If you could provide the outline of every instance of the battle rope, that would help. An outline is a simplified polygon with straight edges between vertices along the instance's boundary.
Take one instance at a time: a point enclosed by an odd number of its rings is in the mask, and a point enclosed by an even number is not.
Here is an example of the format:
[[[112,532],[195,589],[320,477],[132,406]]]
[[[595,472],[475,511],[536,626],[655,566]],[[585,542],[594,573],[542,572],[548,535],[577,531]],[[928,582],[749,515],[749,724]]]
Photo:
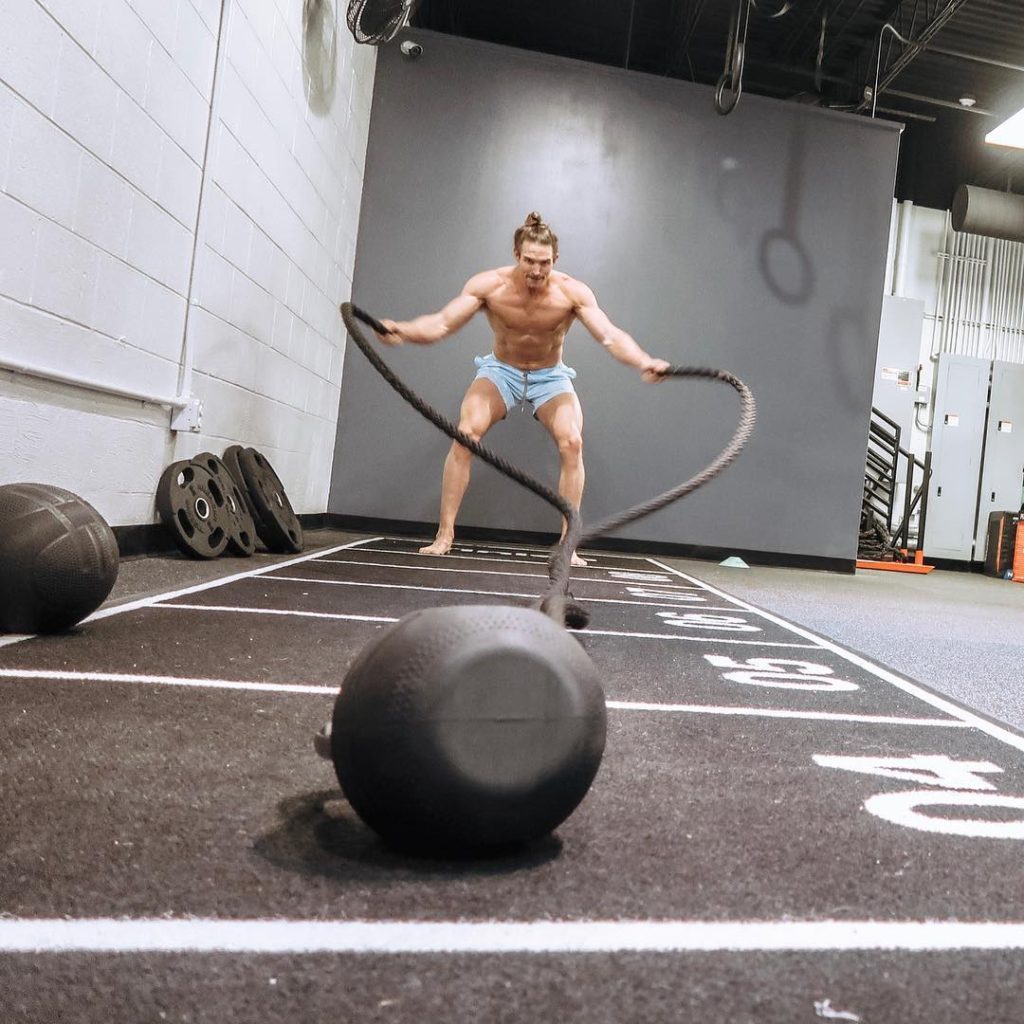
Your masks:
[[[566,534],[552,552],[548,567],[550,587],[537,605],[560,624],[580,628],[586,624],[588,613],[569,599],[568,590],[572,553],[585,543],[654,512],[691,493],[718,475],[736,458],[751,436],[756,416],[756,407],[750,388],[727,371],[698,367],[670,367],[663,376],[712,379],[727,383],[739,393],[741,404],[740,421],[730,442],[718,457],[703,470],[675,488],[604,520],[584,531],[578,511],[561,496],[460,431],[456,425],[428,404],[399,379],[362,334],[356,321],[362,321],[379,335],[389,333],[377,319],[350,303],[343,303],[339,309],[349,334],[374,368],[399,395],[438,428],[469,451],[555,507],[566,518]]]

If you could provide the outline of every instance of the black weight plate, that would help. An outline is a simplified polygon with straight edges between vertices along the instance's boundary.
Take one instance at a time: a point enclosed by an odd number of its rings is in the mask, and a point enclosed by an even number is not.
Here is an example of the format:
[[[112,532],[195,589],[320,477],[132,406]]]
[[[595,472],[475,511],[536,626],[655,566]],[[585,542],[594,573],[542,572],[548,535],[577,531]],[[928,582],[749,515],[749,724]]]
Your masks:
[[[216,557],[223,553],[228,543],[228,532],[224,519],[225,498],[220,486],[206,469],[185,460],[170,464],[161,476],[156,493],[156,508],[162,520],[171,532],[177,546],[186,554],[207,559]]]
[[[248,448],[239,454],[238,461],[250,496],[259,514],[258,528],[262,526],[260,535],[270,550],[297,553],[303,550],[302,527],[288,499],[282,483],[268,460],[256,448]]]
[[[262,544],[265,549],[272,551],[277,550],[276,543],[276,535],[266,526],[260,513],[253,501],[240,461],[241,458],[248,458],[246,448],[241,445],[234,445],[227,448],[223,455],[223,461],[228,468],[242,495],[253,522],[258,542]]]
[[[222,460],[229,470],[243,496],[248,511],[254,523],[259,539],[264,540],[261,532],[259,514],[251,499],[239,461],[239,456],[247,450],[241,445],[232,445],[223,452]]]
[[[256,546],[256,530],[252,515],[249,510],[247,497],[226,464],[214,453],[204,452],[195,456],[191,461],[207,470],[220,485],[225,498],[224,517],[229,536],[228,551],[237,555],[247,557],[252,555]]]

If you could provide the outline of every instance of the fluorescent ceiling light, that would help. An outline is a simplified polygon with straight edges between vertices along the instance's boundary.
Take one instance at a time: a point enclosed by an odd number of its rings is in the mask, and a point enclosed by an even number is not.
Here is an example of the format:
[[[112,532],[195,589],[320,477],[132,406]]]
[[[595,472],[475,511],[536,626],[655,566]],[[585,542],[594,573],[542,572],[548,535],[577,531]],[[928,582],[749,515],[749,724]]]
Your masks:
[[[985,141],[991,144],[1019,148],[1024,148],[1024,109],[1022,109],[985,136]]]

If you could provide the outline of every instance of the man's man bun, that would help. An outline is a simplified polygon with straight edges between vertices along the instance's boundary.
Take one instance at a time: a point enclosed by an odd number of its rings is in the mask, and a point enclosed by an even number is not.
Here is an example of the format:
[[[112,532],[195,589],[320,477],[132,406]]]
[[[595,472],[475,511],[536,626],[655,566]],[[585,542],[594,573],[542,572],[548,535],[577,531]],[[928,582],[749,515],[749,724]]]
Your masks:
[[[558,255],[558,238],[536,210],[528,214],[523,224],[516,231],[514,237],[514,252],[518,255],[524,242],[530,242],[551,246],[555,257]]]

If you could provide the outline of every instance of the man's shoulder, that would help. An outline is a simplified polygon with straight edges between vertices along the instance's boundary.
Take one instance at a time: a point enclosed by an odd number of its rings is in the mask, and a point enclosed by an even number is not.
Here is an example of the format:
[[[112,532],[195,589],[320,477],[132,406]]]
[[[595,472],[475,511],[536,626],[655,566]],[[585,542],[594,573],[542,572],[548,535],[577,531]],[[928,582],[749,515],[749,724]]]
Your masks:
[[[562,272],[553,272],[552,277],[553,283],[569,298],[577,305],[586,302],[593,297],[592,291],[585,283],[570,275]]]
[[[514,268],[508,267],[502,267],[481,271],[473,275],[466,284],[466,291],[478,297],[485,298],[503,285],[507,279],[509,272]]]

